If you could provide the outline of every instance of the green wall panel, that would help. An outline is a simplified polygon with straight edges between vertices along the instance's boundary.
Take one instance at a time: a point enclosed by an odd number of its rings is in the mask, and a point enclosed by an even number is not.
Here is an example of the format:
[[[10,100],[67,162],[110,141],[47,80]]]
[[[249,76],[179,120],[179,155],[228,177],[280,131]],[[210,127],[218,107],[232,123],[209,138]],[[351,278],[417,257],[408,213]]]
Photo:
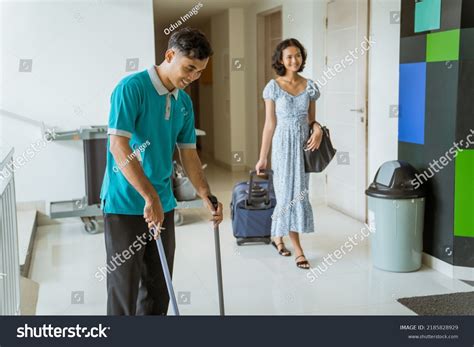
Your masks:
[[[466,150],[459,152],[455,161],[455,195],[454,232],[455,236],[474,237],[474,150]]]
[[[427,52],[426,56],[427,62],[454,61],[459,60],[460,34],[460,29],[434,33],[427,35]]]

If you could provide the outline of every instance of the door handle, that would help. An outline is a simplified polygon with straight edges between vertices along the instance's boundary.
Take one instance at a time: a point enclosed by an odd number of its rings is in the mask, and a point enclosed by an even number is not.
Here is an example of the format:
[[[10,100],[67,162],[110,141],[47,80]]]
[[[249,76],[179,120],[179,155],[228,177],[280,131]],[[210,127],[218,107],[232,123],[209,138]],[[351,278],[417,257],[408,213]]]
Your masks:
[[[364,111],[364,108],[359,108],[361,109],[350,109],[351,112],[364,113],[365,109]]]

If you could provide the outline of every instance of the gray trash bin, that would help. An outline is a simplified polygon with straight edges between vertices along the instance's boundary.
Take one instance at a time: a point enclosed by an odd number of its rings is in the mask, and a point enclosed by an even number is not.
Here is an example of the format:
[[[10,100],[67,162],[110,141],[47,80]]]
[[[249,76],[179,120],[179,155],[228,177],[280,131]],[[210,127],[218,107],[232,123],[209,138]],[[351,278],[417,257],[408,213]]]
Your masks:
[[[373,265],[380,269],[395,272],[408,272],[418,270],[421,266],[423,240],[422,236],[424,221],[424,214],[426,191],[424,185],[417,183],[416,178],[417,171],[409,163],[402,161],[390,161],[385,163],[379,168],[373,182],[366,191],[368,198],[368,219],[371,232],[371,245]]]

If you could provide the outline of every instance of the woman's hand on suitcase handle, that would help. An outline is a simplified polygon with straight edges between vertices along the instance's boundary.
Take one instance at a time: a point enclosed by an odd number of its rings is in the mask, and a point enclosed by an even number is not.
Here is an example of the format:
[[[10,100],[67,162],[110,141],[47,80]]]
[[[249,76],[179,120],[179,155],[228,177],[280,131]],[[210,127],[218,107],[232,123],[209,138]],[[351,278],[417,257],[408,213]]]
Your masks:
[[[255,167],[255,171],[257,172],[257,176],[258,175],[264,174],[259,170],[266,170],[267,166],[267,160],[266,158],[264,159],[259,159]]]
[[[145,222],[148,224],[148,228],[153,231],[153,233],[155,240],[159,237],[159,233],[164,229],[161,226],[164,220],[164,214],[161,202],[158,196],[145,200],[144,215]]]

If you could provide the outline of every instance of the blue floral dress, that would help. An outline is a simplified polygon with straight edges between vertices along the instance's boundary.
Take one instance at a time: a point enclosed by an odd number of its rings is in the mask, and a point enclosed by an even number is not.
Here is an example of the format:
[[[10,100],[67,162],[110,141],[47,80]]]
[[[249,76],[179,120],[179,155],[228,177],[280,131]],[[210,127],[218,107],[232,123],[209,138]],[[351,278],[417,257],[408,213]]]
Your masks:
[[[308,121],[308,114],[310,101],[319,99],[320,94],[319,89],[312,80],[307,79],[307,88],[299,94],[294,96],[283,90],[273,78],[263,90],[263,98],[275,101],[276,126],[272,141],[272,168],[274,172],[274,186],[277,203],[272,218],[272,227],[271,232],[273,237],[286,236],[292,231],[303,233],[314,232],[314,225],[312,208],[309,199],[309,174],[304,171],[303,147],[308,139],[309,130]]]

